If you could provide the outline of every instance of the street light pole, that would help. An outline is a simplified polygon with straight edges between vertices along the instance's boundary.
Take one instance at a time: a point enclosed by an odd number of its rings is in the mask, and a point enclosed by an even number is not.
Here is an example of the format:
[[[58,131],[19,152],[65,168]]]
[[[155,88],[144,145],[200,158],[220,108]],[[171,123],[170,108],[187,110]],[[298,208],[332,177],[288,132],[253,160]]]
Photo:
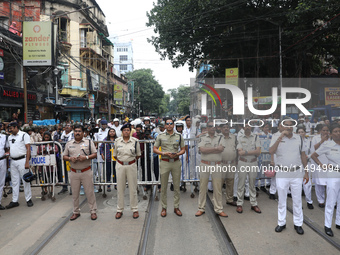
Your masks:
[[[55,105],[59,104],[58,101],[59,103],[58,94],[58,76],[57,78],[59,71],[57,67],[53,70],[53,71],[55,75],[55,90],[56,88],[55,97]]]
[[[281,96],[282,86],[283,86],[282,79],[282,51],[281,36],[281,26],[279,23],[279,48],[280,64],[280,94]]]

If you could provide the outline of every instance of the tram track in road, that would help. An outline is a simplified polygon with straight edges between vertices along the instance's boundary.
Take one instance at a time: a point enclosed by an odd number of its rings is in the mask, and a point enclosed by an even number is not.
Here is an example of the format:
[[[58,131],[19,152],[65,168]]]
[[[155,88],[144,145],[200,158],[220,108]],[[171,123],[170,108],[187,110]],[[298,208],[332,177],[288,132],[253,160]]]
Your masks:
[[[149,203],[147,209],[142,232],[137,253],[139,255],[151,254],[150,253],[156,250],[154,237],[155,233],[155,228],[160,227],[158,219],[160,219],[158,213],[158,204],[154,202],[157,195],[157,186],[153,186],[153,191],[150,196]],[[206,216],[211,227],[212,233],[215,237],[218,245],[222,254],[237,255],[238,253],[225,227],[220,218],[214,211],[213,203],[207,194],[206,212]],[[183,235],[182,239],[185,239],[187,234],[186,232],[178,232],[177,234]]]
[[[323,229],[320,230],[320,228],[314,224],[313,225],[313,220],[307,216],[303,213],[303,223],[315,232],[330,244],[340,251],[340,243],[335,241],[333,238],[325,234]],[[287,204],[287,210],[288,211],[293,215],[293,211],[292,207]],[[269,196],[270,195],[269,192],[265,193]],[[277,201],[277,200],[278,199],[274,200]]]
[[[71,217],[73,213],[73,209],[66,218],[65,216],[65,219],[53,229],[51,233],[44,239],[42,241],[30,254],[32,255],[36,255],[40,253],[39,252],[43,250],[46,245],[53,239],[66,224],[70,221],[70,217]],[[87,198],[85,198],[80,204],[79,206],[80,208],[84,206],[87,201]]]

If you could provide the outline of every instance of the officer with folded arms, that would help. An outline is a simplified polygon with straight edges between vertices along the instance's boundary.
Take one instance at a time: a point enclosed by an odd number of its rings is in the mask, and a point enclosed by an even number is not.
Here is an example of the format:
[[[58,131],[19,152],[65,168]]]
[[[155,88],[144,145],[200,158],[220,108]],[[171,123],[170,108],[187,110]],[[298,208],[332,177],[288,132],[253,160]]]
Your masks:
[[[118,194],[117,212],[115,218],[118,219],[122,218],[124,207],[124,196],[126,184],[126,179],[128,182],[130,197],[130,205],[133,212],[133,218],[136,219],[139,217],[138,209],[137,188],[137,161],[141,154],[140,145],[138,139],[130,136],[131,130],[131,124],[126,123],[121,127],[122,137],[117,138],[115,141],[113,155],[116,159],[117,188]]]
[[[70,219],[72,221],[77,219],[80,215],[79,201],[80,189],[81,183],[84,188],[90,210],[91,216],[91,220],[97,220],[97,213],[96,215],[97,207],[96,200],[94,192],[93,177],[93,172],[91,168],[91,160],[97,157],[97,151],[95,146],[92,140],[86,139],[84,137],[84,127],[80,125],[74,125],[74,140],[69,141],[65,146],[64,155],[63,157],[64,161],[69,161],[71,166],[70,177],[71,188],[73,192],[72,194],[73,198],[73,214]]]
[[[9,130],[11,134],[8,139],[10,149],[11,165],[11,175],[13,195],[10,204],[6,206],[6,209],[10,209],[19,206],[18,200],[19,194],[19,190],[20,182],[24,174],[29,172],[29,160],[31,155],[30,140],[30,136],[26,133],[19,130],[18,122],[11,122],[9,125]],[[33,206],[32,198],[31,187],[29,182],[23,181],[26,202],[28,207]]]

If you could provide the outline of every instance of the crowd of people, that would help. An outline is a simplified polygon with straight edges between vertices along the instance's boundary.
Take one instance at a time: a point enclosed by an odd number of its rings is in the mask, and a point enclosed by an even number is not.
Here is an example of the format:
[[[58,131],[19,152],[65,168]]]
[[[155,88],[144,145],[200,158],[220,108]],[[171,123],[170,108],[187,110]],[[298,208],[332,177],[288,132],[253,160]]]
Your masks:
[[[18,200],[20,180],[23,184],[27,206],[33,206],[30,183],[22,180],[24,175],[29,172],[41,174],[41,168],[29,166],[31,144],[39,142],[50,142],[39,147],[38,155],[54,154],[57,158],[57,180],[64,185],[58,194],[69,192],[73,197],[73,214],[70,220],[75,220],[80,216],[79,196],[83,191],[87,197],[92,220],[97,220],[96,189],[93,180],[100,171],[105,171],[104,182],[109,193],[113,184],[118,196],[116,219],[123,217],[124,205],[124,194],[127,180],[130,197],[130,206],[135,219],[139,217],[138,208],[137,189],[138,169],[142,170],[141,181],[161,180],[158,188],[161,193],[162,217],[167,217],[167,191],[170,173],[172,177],[170,188],[174,196],[174,213],[181,217],[180,202],[180,190],[185,189],[185,181],[189,180],[191,187],[199,190],[197,218],[205,213],[206,193],[213,192],[214,213],[222,217],[229,217],[224,210],[222,189],[225,189],[227,206],[235,206],[238,213],[243,213],[244,201],[249,201],[252,211],[260,214],[261,210],[257,202],[257,196],[261,190],[269,194],[270,199],[278,199],[278,224],[274,231],[281,232],[286,226],[286,211],[287,195],[293,199],[294,227],[298,234],[303,234],[302,194],[304,194],[308,209],[314,209],[312,191],[314,185],[318,206],[325,209],[325,233],[333,237],[332,220],[335,205],[340,203],[340,120],[335,120],[331,123],[327,120],[311,123],[308,117],[300,117],[297,121],[290,119],[276,120],[259,125],[257,121],[249,122],[245,120],[243,125],[232,125],[225,120],[209,120],[204,124],[197,118],[187,116],[179,120],[172,118],[156,119],[147,117],[130,121],[127,117],[122,121],[116,118],[109,122],[103,118],[99,122],[77,123],[66,122],[55,126],[36,126],[31,121],[20,128],[20,124],[15,120],[2,126],[2,133],[0,137],[0,210],[9,209],[19,206]],[[10,166],[12,200],[6,207],[1,205],[2,193],[7,173],[8,166]],[[340,208],[337,206],[335,226],[340,229]],[[269,169],[275,169],[274,174],[270,178],[263,175]],[[53,145],[53,141],[61,143],[63,148]],[[147,191],[152,187],[146,184],[142,187]],[[61,170],[64,161],[65,178]],[[63,150],[63,162],[60,155],[59,150]],[[41,193],[46,194],[48,189],[44,188]],[[67,190],[69,179],[71,189]],[[10,165],[6,161],[9,156]],[[47,171],[52,171],[52,166]]]

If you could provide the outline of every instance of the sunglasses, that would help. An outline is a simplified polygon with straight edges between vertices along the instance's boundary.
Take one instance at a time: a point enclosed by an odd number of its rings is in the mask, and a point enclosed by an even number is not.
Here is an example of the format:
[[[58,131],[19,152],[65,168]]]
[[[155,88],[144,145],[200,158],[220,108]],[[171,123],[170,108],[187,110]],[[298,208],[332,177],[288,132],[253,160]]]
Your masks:
[[[215,127],[212,125],[207,125],[208,128]]]
[[[166,123],[166,125],[173,125],[173,122],[169,123]]]

